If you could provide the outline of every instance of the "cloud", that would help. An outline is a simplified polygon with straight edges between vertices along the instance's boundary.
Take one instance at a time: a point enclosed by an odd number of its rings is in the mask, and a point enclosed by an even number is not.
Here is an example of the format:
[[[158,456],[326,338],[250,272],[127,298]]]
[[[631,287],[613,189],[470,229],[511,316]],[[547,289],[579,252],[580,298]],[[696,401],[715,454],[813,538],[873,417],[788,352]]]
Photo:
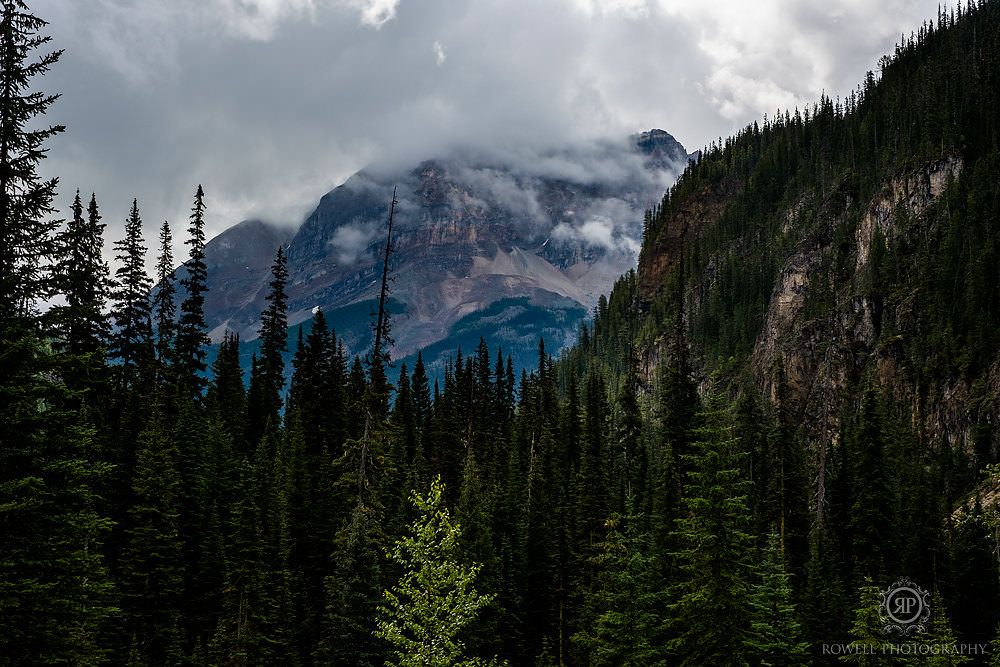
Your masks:
[[[345,225],[337,228],[329,242],[337,251],[337,261],[342,264],[350,265],[354,263],[365,253],[372,242],[381,231],[379,226],[375,223],[366,223],[362,224]]]
[[[356,9],[360,14],[362,23],[378,28],[395,17],[397,7],[399,0],[344,0],[347,5]]]
[[[436,62],[438,66],[443,65],[446,60],[446,52],[445,48],[439,41],[435,41],[432,46],[434,52],[436,57]]]
[[[551,231],[551,238],[559,242],[575,243],[582,242],[587,246],[598,247],[609,251],[621,253],[637,257],[640,249],[640,244],[638,240],[622,231],[619,227],[621,221],[603,217],[592,217],[578,227],[562,222]]]
[[[937,13],[937,0],[893,0],[873,4],[856,0],[804,3],[797,0],[691,2],[684,0],[173,0],[35,0],[32,11],[49,21],[54,47],[67,49],[63,58],[39,84],[44,91],[63,93],[47,119],[68,125],[68,133],[51,140],[42,175],[62,177],[59,206],[68,207],[75,189],[96,192],[109,225],[109,241],[118,237],[132,197],[138,197],[152,236],[163,218],[173,223],[180,253],[195,186],[205,186],[210,234],[250,216],[296,226],[324,193],[372,161],[410,165],[461,145],[508,152],[539,176],[560,174],[581,182],[607,176],[616,167],[596,153],[561,157],[552,150],[661,126],[692,151],[780,108],[809,105],[822,93],[846,95],[900,37]]]

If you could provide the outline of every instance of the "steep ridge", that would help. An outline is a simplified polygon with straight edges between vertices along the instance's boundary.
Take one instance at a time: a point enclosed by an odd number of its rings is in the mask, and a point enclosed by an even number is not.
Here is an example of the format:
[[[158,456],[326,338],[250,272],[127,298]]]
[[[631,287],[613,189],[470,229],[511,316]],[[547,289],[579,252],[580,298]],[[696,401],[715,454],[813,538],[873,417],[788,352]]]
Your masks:
[[[1000,411],[1000,124],[997,113],[1000,7],[985,2],[945,28],[926,25],[883,63],[880,79],[870,73],[862,87],[843,101],[824,98],[810,109],[778,116],[711,147],[686,171],[648,219],[637,272],[617,284],[583,343],[565,356],[563,373],[578,372],[593,360],[614,377],[622,377],[632,351],[616,341],[623,329],[634,331],[647,400],[657,400],[657,366],[668,363],[678,315],[702,390],[727,387],[734,393],[760,392],[775,403],[786,385],[810,460],[814,502],[823,497],[822,466],[857,410],[863,391],[874,391],[927,455],[967,456],[969,474],[998,459]]]

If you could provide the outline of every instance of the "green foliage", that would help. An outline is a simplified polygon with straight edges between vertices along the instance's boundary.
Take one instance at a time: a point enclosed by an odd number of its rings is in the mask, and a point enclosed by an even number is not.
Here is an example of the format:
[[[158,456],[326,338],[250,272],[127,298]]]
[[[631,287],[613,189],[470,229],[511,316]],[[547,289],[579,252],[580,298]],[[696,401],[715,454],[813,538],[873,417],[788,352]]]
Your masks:
[[[267,415],[277,420],[281,406],[281,392],[285,382],[283,353],[286,349],[287,311],[287,295],[285,291],[288,279],[287,264],[283,247],[279,246],[271,270],[272,279],[269,283],[270,290],[265,298],[268,304],[266,309],[261,313],[261,361],[263,369],[264,393],[265,397],[263,409]]]
[[[148,429],[141,436],[134,479],[135,499],[128,511],[127,542],[121,559],[123,603],[129,622],[126,631],[130,660],[142,663],[178,661],[182,657],[183,635],[181,623],[181,603],[184,589],[183,574],[185,563],[180,529],[182,492],[179,455],[175,442],[166,428],[162,414],[157,410]]]
[[[859,598],[851,631],[852,640],[848,646],[850,650],[840,657],[840,661],[866,667],[871,666],[902,665],[904,660],[895,656],[891,650],[886,647],[888,642],[883,633],[884,624],[879,615],[879,608],[881,601],[879,588],[873,584],[870,577],[866,577],[862,586],[858,588]]]
[[[649,543],[648,536],[638,533],[638,517],[616,515],[605,522],[605,538],[597,545],[591,561],[596,571],[596,580],[591,603],[593,617],[587,619],[586,626],[572,637],[574,643],[580,645],[586,656],[586,664],[597,666],[645,666],[657,664],[663,657],[662,647],[654,646],[656,628],[660,622],[658,604],[660,599],[653,588],[653,562],[648,553]]]
[[[46,94],[35,89],[37,77],[44,75],[58,60],[62,52],[36,53],[52,39],[40,33],[46,22],[28,12],[26,4],[20,0],[7,0],[2,4],[0,25],[0,186],[0,321],[6,328],[13,318],[31,313],[36,299],[42,299],[54,293],[45,264],[47,259],[53,259],[56,253],[53,237],[56,223],[51,217],[57,180],[40,181],[37,171],[38,164],[45,155],[43,142],[66,129],[61,125],[38,126],[38,122],[58,96]]]
[[[956,638],[951,628],[947,615],[944,601],[939,592],[935,589],[931,604],[932,614],[930,631],[923,642],[929,646],[928,655],[912,658],[912,663],[937,667],[951,667],[972,661],[971,657],[962,653],[958,650]]]
[[[522,299],[505,300],[456,324],[468,355],[430,347],[400,366],[397,388],[389,382],[388,281],[372,338],[365,326],[373,302],[354,304],[288,329],[284,249],[275,258],[260,340],[242,346],[253,360],[245,390],[238,337],[224,335],[205,394],[204,192],[197,188],[178,321],[169,225],[162,226],[155,284],[147,277],[139,204],[133,201],[109,293],[96,197],[86,212],[78,195],[65,229],[51,218],[55,182],[36,177],[43,141],[61,129],[37,124],[54,97],[30,91],[59,54],[30,58],[46,40],[20,0],[3,0],[0,33],[0,353],[0,660],[14,664],[490,664],[477,656],[502,655],[517,664],[662,665],[804,664],[805,632],[821,664],[819,645],[846,637],[852,605],[844,592],[867,574],[923,573],[941,583],[929,642],[947,646],[994,633],[1000,589],[993,510],[967,498],[993,498],[995,483],[977,472],[996,459],[996,351],[1000,346],[1000,124],[997,109],[1000,3],[987,0],[926,24],[849,97],[778,115],[706,148],[645,220],[639,270],[622,276],[558,363],[520,331],[539,310]],[[876,588],[868,582],[855,614],[853,663],[885,664],[894,657],[861,652],[881,642]],[[796,326],[763,331],[765,316],[782,276],[796,283],[788,307]],[[922,211],[892,197],[913,180],[933,182],[935,196]],[[558,301],[542,323],[563,324],[579,310]],[[699,390],[708,380],[719,392],[704,410]],[[684,227],[693,210],[711,213],[699,229]],[[535,371],[513,375],[527,354],[538,354]],[[649,264],[670,266],[660,286]],[[437,477],[428,496],[405,496]],[[929,663],[954,664],[957,656],[937,655]]]
[[[172,237],[168,221],[163,222],[160,233],[160,249],[157,261],[155,287],[151,305],[156,338],[155,344],[158,376],[161,386],[167,383],[167,375],[173,364],[174,345],[176,333],[175,317],[176,313],[176,283],[175,269],[172,252]]]
[[[68,276],[65,253],[88,252],[98,242],[79,215],[60,243],[56,242],[52,203],[57,181],[40,181],[36,166],[46,153],[42,143],[63,129],[58,126],[40,126],[39,120],[56,98],[37,90],[37,78],[59,59],[60,52],[36,54],[50,39],[40,33],[46,22],[30,14],[21,0],[6,0],[0,7],[0,526],[0,643],[4,661],[13,664],[101,664],[111,653],[110,631],[118,613],[114,587],[103,552],[113,524],[102,511],[99,494],[110,468],[98,458],[94,435],[94,411],[80,411],[81,394],[93,385],[94,378],[82,370],[94,368],[93,330],[95,305],[82,302],[80,275]],[[38,315],[37,303],[63,290],[72,291],[67,318]],[[72,330],[76,326],[73,345],[60,345],[54,338]],[[88,256],[92,266],[102,261],[99,257]]]
[[[797,618],[787,571],[782,556],[780,534],[773,533],[768,536],[767,544],[755,569],[755,581],[751,584],[749,604],[752,616],[750,637],[747,642],[752,664],[780,666],[803,666],[807,664],[808,644],[802,640],[803,630]]]
[[[180,314],[176,335],[176,346],[177,362],[180,369],[178,375],[184,393],[190,396],[199,396],[204,384],[202,374],[206,368],[206,346],[209,342],[204,314],[204,304],[207,287],[207,267],[205,263],[204,192],[200,184],[196,191],[188,231],[189,237],[185,243],[190,246],[189,257],[184,266],[184,275],[179,282],[187,294],[180,306]]]
[[[683,455],[689,470],[683,487],[682,512],[674,535],[681,550],[672,555],[679,563],[681,578],[672,592],[673,601],[668,607],[673,638],[667,644],[680,665],[731,664],[747,664],[743,648],[750,635],[749,583],[750,579],[747,489],[749,483],[742,479],[742,460],[745,456],[732,436],[727,413],[720,405],[720,398],[713,397],[710,411],[701,414],[702,425],[695,432],[690,453]]]
[[[151,307],[149,297],[152,284],[145,270],[146,250],[142,234],[142,224],[137,201],[135,199],[125,225],[125,239],[115,243],[119,267],[116,271],[116,281],[111,312],[117,330],[111,345],[111,358],[120,362],[117,372],[119,390],[128,391],[143,386],[148,379],[153,354],[152,339]]]
[[[384,592],[384,602],[379,611],[378,635],[394,647],[396,661],[388,663],[409,666],[432,665],[436,666],[497,664],[496,660],[467,659],[464,655],[464,644],[460,637],[462,632],[493,599],[493,595],[480,595],[473,585],[482,565],[464,565],[457,560],[462,529],[451,518],[443,502],[443,485],[438,478],[432,484],[426,499],[415,493],[410,497],[420,516],[411,526],[411,535],[398,540],[389,553],[390,558],[404,570],[397,584]]]

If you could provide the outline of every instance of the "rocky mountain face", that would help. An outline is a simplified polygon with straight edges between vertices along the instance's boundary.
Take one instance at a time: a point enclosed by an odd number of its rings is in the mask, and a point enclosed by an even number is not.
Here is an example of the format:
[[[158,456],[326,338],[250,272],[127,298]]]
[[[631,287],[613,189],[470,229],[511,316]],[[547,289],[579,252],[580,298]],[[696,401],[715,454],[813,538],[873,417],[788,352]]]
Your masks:
[[[325,195],[293,236],[257,222],[242,222],[207,243],[211,296],[205,308],[213,341],[232,329],[245,341],[255,339],[270,276],[268,270],[278,244],[286,244],[289,276],[289,325],[305,322],[320,307],[354,354],[363,351],[369,341],[368,316],[377,297],[390,201],[396,191],[392,259],[392,322],[396,359],[432,345],[443,356],[483,334],[492,345],[533,350],[542,334],[553,351],[570,340],[580,318],[593,307],[617,277],[634,266],[640,244],[644,211],[657,203],[689,159],[685,149],[668,133],[655,129],[619,143],[606,142],[541,152],[459,150],[409,167],[371,166]],[[455,347],[447,342],[455,334]]]
[[[256,304],[262,276],[268,275],[277,247],[288,243],[293,234],[290,230],[278,228],[256,220],[248,220],[231,227],[210,241],[206,248],[206,262],[211,288],[206,297],[205,307],[212,327],[211,337],[216,343],[225,332],[225,324],[220,331],[219,322],[226,322],[243,310]],[[261,294],[260,303],[264,302]]]
[[[995,420],[997,404],[982,401],[983,388],[1000,388],[1000,360],[974,380],[963,374],[930,381],[920,378],[905,342],[919,338],[919,290],[913,285],[908,292],[886,294],[885,286],[872,281],[876,253],[898,247],[916,248],[930,243],[937,231],[940,199],[948,184],[960,178],[966,161],[957,153],[907,169],[882,183],[873,196],[859,202],[850,193],[834,188],[820,196],[813,190],[803,191],[770,214],[779,224],[779,233],[790,241],[778,264],[778,273],[762,311],[762,323],[747,360],[749,369],[762,392],[773,398],[777,393],[775,363],[781,361],[784,377],[808,435],[813,441],[827,443],[837,438],[844,406],[843,395],[863,377],[870,377],[913,415],[915,429],[930,442],[945,441],[955,446],[973,440],[978,419]],[[737,205],[745,184],[738,179],[722,178],[693,192],[674,204],[674,210],[655,239],[644,249],[637,270],[634,301],[638,312],[646,314],[663,294],[671,272],[677,270],[686,246],[691,247],[719,226],[724,216]],[[719,282],[725,263],[717,257],[706,263],[687,297],[690,319],[704,318],[709,286]],[[830,272],[838,254],[849,257],[849,279],[836,286]],[[644,355],[645,380],[651,385],[661,349],[649,346]]]

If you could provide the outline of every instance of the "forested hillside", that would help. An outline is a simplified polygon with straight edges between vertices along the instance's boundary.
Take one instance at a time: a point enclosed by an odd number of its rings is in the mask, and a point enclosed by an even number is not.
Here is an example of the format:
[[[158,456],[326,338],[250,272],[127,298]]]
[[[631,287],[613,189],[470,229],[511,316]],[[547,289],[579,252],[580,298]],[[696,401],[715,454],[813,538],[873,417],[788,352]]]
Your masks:
[[[187,225],[184,279],[175,278],[171,225],[162,226],[155,275],[148,277],[139,203],[131,207],[112,272],[102,259],[104,222],[96,197],[69,196],[36,175],[45,140],[64,128],[44,124],[53,98],[35,91],[60,54],[46,55],[43,23],[19,0],[3,0],[0,54],[0,664],[406,665],[778,665],[833,664],[844,655],[859,664],[961,663],[972,644],[981,663],[1000,622],[997,497],[1000,375],[1000,113],[1000,3],[971,4],[924,25],[846,100],[821,99],[812,109],[784,112],[704,150],[647,219],[639,267],[620,279],[572,348],[556,361],[540,342],[536,370],[515,375],[510,358],[484,344],[454,356],[440,382],[430,383],[421,357],[387,382],[392,316],[379,308],[369,356],[351,359],[322,310],[300,331],[286,384],[288,274],[284,249],[276,250],[252,373],[242,376],[239,338],[228,335],[210,368],[206,363],[204,213],[212,198],[198,186]],[[878,593],[904,576],[931,594],[926,631],[903,638],[884,635]],[[922,647],[932,656],[874,654],[882,641]],[[51,222],[55,209],[72,202],[65,223]]]

